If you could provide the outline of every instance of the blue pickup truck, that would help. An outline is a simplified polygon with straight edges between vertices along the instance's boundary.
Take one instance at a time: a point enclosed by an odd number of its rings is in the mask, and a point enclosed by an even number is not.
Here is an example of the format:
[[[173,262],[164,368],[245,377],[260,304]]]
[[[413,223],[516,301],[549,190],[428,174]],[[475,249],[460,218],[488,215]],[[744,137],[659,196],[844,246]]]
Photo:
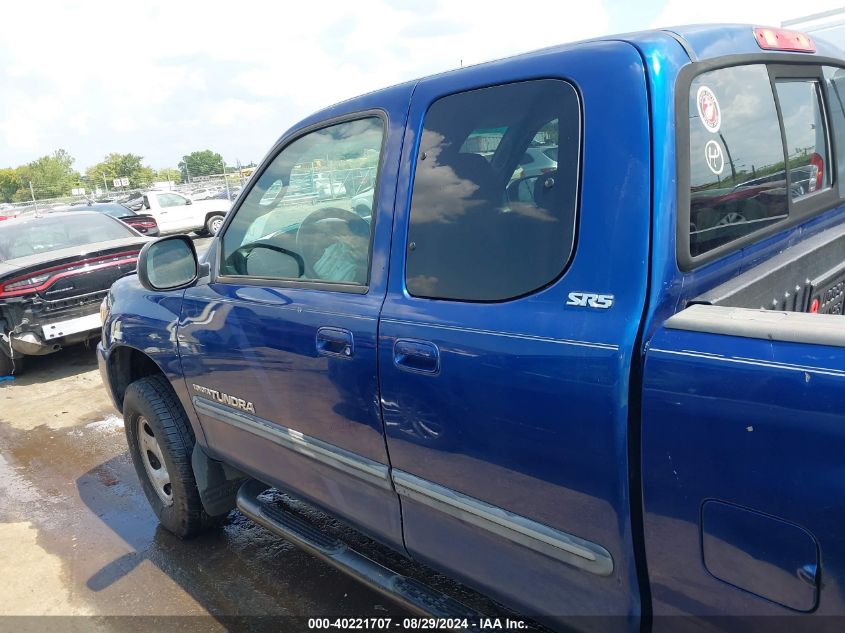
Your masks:
[[[337,104],[298,123],[272,147],[202,259],[185,236],[166,237],[144,247],[136,275],[116,282],[102,307],[101,373],[124,420],[131,454],[147,497],[164,527],[185,538],[196,534],[233,508],[421,613],[452,616],[463,612],[456,601],[383,567],[327,535],[264,492],[273,486],[312,504],[381,543],[446,574],[525,615],[557,628],[674,631],[691,615],[719,630],[771,629],[773,616],[788,616],[789,627],[833,625],[845,612],[845,176],[845,54],[824,42],[782,29],[720,24],[644,32],[565,45],[408,82]],[[290,192],[292,171],[304,164],[326,179],[373,168],[377,179],[358,192],[352,181],[317,205]],[[533,151],[551,162],[530,174],[519,163]]]

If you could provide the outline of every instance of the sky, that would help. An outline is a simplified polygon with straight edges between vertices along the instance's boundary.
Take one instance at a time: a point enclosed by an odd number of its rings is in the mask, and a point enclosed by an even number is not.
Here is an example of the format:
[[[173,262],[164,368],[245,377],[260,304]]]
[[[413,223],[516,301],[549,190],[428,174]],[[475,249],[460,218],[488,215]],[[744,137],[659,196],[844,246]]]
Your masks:
[[[4,2],[0,42],[0,168],[23,164],[62,147],[77,159],[74,167],[81,171],[113,152],[140,154],[153,168],[174,167],[185,153],[209,148],[222,154],[227,163],[258,161],[287,128],[312,112],[349,97],[425,75],[556,44],[608,34],[689,23],[738,22],[778,26],[782,21],[842,6],[826,0],[800,4],[791,0],[665,0],[581,2],[539,0],[377,0],[297,2],[186,0],[86,0],[82,2]]]

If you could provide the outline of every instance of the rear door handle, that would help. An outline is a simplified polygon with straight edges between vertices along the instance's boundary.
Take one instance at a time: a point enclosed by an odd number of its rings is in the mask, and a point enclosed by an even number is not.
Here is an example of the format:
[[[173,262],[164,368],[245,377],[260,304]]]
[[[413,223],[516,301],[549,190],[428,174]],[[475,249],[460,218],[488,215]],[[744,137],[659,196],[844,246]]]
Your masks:
[[[340,328],[324,327],[319,329],[316,335],[316,347],[317,351],[320,355],[347,358],[352,358],[354,354],[354,339],[351,332]]]
[[[406,339],[397,339],[394,344],[394,364],[400,369],[407,371],[420,373],[435,374],[439,372],[440,366],[439,350],[435,344],[429,342]]]

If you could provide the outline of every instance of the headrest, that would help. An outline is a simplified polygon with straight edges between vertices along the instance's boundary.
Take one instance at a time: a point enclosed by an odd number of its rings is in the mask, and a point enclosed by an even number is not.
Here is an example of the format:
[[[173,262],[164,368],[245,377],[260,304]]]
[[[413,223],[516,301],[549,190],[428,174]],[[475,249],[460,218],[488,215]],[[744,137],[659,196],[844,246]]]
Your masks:
[[[451,157],[448,163],[459,178],[470,181],[477,186],[477,190],[472,194],[472,198],[493,198],[496,186],[496,176],[493,168],[483,156],[473,153],[460,153]]]

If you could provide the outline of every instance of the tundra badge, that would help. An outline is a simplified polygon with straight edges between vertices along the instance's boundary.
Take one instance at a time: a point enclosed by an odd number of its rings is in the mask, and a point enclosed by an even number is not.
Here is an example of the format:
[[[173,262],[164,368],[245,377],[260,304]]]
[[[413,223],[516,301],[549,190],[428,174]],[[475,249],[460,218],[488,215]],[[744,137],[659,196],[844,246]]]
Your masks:
[[[193,384],[194,390],[207,396],[213,400],[250,413],[255,414],[255,409],[253,403],[225,393],[199,385]]]

